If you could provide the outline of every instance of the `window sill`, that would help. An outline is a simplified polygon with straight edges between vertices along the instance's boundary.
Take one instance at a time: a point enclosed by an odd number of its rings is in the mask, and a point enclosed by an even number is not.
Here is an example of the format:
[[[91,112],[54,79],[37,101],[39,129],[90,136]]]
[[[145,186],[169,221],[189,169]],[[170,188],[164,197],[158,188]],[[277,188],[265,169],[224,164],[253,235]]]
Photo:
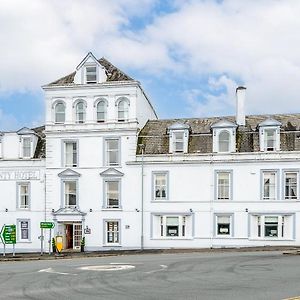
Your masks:
[[[222,238],[226,239],[229,239],[234,237],[231,235],[217,235],[213,237],[215,238],[219,238],[224,239]]]
[[[111,243],[113,244],[106,244],[102,246],[104,247],[121,247],[123,246],[119,244],[115,244]]]
[[[17,240],[18,245],[20,243],[26,244],[30,244],[33,242],[29,240],[30,241],[27,241],[23,240],[25,241],[21,240]]]
[[[195,238],[191,237],[153,237],[155,238],[151,238],[151,240],[192,240]]]
[[[102,211],[123,211],[123,209],[121,208],[102,208]]]
[[[168,199],[154,199],[150,201],[152,202],[150,203],[158,203],[169,202],[173,202]]]
[[[286,241],[295,241],[295,239],[279,238],[248,238],[249,241],[277,241],[281,242]]]

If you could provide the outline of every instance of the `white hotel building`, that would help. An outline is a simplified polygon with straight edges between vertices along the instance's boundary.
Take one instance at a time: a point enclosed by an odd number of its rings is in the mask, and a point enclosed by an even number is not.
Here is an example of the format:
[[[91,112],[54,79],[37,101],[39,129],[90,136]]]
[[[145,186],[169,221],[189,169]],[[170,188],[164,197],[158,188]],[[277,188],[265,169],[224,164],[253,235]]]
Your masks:
[[[244,106],[246,89],[242,87],[237,88],[237,117],[231,117],[160,120],[138,81],[134,80],[103,58],[97,60],[90,52],[72,73],[42,88],[45,92],[46,112],[45,126],[31,129],[23,128],[16,132],[0,132],[0,224],[17,224],[17,240],[16,251],[40,251],[40,221],[51,221],[55,223],[54,234],[63,237],[64,249],[78,249],[84,235],[86,250],[174,248],[229,247],[275,245],[300,245],[300,201],[299,197],[300,147],[300,114],[245,116]],[[45,248],[49,238],[46,231]]]

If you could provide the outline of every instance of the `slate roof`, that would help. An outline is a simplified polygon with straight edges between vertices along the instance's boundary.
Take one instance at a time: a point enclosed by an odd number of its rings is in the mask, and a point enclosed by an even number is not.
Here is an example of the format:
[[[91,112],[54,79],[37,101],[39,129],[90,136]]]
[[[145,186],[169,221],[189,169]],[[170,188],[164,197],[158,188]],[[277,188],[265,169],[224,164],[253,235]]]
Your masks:
[[[182,123],[190,126],[189,142],[188,149],[188,153],[211,153],[212,151],[213,139],[211,126],[222,120],[223,120],[235,123],[235,116],[229,116],[227,117],[195,118],[187,119],[149,120],[139,134],[138,144],[145,144],[145,154],[165,154],[169,153],[169,140],[168,127],[175,123]],[[264,121],[271,118],[281,123],[281,131],[280,135],[281,143],[281,150],[286,151],[291,151],[295,150],[300,151],[300,138],[298,138],[299,133],[295,132],[300,130],[300,114],[278,114],[274,115],[254,115],[246,116],[246,123],[245,127],[238,127],[236,135],[237,152],[248,152],[259,151],[259,124]],[[140,154],[141,150],[137,147],[137,153]]]
[[[107,81],[132,81],[135,79],[133,79],[122,71],[113,65],[113,64],[103,57],[97,61],[105,68],[105,69],[107,77]],[[63,77],[47,85],[49,86],[60,85],[69,85],[74,84],[74,78],[76,73],[74,70],[74,72]]]
[[[32,129],[38,136],[38,140],[34,156],[33,158],[45,158],[46,156],[45,152],[46,148],[45,150],[46,145],[45,136],[44,130],[45,132],[45,126],[39,126],[41,127],[32,128]]]

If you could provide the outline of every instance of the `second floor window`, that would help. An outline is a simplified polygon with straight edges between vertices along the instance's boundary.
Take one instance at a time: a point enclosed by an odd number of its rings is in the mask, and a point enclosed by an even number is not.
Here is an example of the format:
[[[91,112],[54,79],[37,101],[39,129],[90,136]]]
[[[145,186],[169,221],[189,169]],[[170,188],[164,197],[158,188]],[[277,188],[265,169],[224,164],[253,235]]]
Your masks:
[[[18,185],[18,204],[20,205],[18,205],[20,209],[28,209],[29,207],[30,196],[29,193],[29,183],[21,183],[19,184]]]
[[[64,184],[64,193],[65,207],[76,207],[77,203],[77,182],[75,181],[65,181]]]
[[[230,152],[230,133],[228,131],[224,130],[219,133],[219,152]]]
[[[276,149],[276,129],[265,129],[264,132],[264,150],[267,151],[275,151]]]
[[[275,200],[276,198],[276,172],[274,171],[266,171],[268,172],[263,172],[263,199],[271,200]]]
[[[153,174],[154,180],[154,199],[157,200],[166,200],[167,198],[167,188],[168,174],[166,173],[155,173]]]
[[[128,121],[129,117],[129,103],[127,99],[122,99],[124,100],[120,100],[118,104],[118,121],[121,122]]]
[[[65,153],[64,162],[65,167],[77,167],[78,163],[77,158],[78,152],[77,146],[77,142],[69,142],[69,141],[64,143],[64,148]]]
[[[95,66],[87,66],[86,69],[86,83],[89,84],[93,83],[97,83],[97,67]]]
[[[284,199],[297,199],[298,197],[298,173],[296,172],[285,172],[284,175],[285,184]]]
[[[184,132],[174,132],[173,135],[173,148],[174,152],[184,152]]]
[[[105,186],[106,194],[105,196],[106,200],[105,207],[108,208],[120,208],[120,181],[105,181],[106,188]]]
[[[78,102],[76,105],[76,122],[79,123],[84,123],[85,121],[86,113],[85,108],[85,104],[82,102]]]
[[[107,139],[105,142],[105,148],[106,154],[105,152],[106,158],[106,165],[109,166],[115,166],[120,164],[120,159],[119,154],[120,156],[119,147],[119,143],[120,143],[119,139]]]
[[[106,121],[107,109],[107,105],[105,101],[102,100],[98,102],[97,107],[97,122],[104,122]]]
[[[230,194],[231,184],[231,173],[229,172],[224,172],[220,171],[222,172],[217,172],[217,199],[220,200],[229,200],[231,196]]]
[[[22,139],[23,145],[23,157],[27,158],[31,157],[31,138],[27,137]]]
[[[62,103],[60,102],[56,104],[55,109],[55,123],[64,123],[65,121],[65,105]]]

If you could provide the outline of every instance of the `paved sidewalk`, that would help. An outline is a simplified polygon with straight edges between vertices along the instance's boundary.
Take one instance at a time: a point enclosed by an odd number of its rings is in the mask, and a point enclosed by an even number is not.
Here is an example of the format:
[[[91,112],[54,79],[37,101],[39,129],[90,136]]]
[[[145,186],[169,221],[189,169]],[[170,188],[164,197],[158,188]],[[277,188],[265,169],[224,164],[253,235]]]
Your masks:
[[[46,253],[42,255],[39,253],[18,253],[14,256],[10,253],[6,253],[5,257],[1,252],[0,255],[0,262],[5,261],[47,260],[60,259],[70,259],[74,258],[95,257],[114,256],[125,255],[148,254],[180,253],[192,253],[227,252],[243,252],[266,251],[283,251],[284,254],[300,254],[300,247],[288,246],[265,246],[263,247],[253,247],[231,248],[209,248],[175,249],[157,249],[135,250],[114,250],[104,251],[82,252],[77,252],[73,251],[67,252],[62,252],[61,254],[55,253],[50,254]]]

